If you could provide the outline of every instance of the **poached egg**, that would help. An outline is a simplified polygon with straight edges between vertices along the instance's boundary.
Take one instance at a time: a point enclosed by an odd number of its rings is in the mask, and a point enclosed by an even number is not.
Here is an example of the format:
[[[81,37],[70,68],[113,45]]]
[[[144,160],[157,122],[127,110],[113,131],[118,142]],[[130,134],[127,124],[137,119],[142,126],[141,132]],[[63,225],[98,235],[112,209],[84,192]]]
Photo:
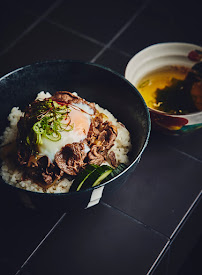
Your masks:
[[[65,145],[74,143],[75,142],[80,142],[86,138],[87,138],[88,133],[91,123],[91,118],[94,114],[94,110],[88,105],[84,103],[74,103],[67,107],[71,110],[68,114],[71,120],[70,125],[72,125],[73,129],[69,131],[60,131],[61,137],[61,139],[57,141],[52,141],[47,138],[42,136],[42,144],[38,145],[39,155],[46,155],[53,163],[55,156],[55,154],[62,149]],[[86,144],[85,149],[86,153],[91,150],[89,148]],[[65,118],[60,122],[67,125],[67,122]]]

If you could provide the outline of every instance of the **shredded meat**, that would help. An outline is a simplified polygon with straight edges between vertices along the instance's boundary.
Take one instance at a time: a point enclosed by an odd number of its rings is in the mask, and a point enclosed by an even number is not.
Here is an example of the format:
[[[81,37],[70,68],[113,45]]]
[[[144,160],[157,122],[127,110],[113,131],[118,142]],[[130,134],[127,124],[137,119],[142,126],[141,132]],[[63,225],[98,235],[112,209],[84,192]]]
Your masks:
[[[53,164],[47,156],[33,155],[33,150],[37,151],[37,147],[35,148],[25,145],[28,134],[33,125],[33,121],[29,118],[32,112],[32,106],[38,102],[36,100],[26,108],[25,115],[18,123],[18,136],[17,140],[18,148],[18,156],[17,158],[20,165],[24,167],[26,176],[33,179],[33,180],[44,188],[47,188],[56,183],[65,173],[71,176],[75,176],[84,168],[87,163],[92,164],[101,165],[106,160],[110,160],[112,166],[116,167],[117,164],[115,155],[113,151],[108,153],[111,147],[112,147],[117,136],[117,128],[109,121],[105,120],[106,116],[97,111],[94,103],[90,103],[83,99],[66,91],[60,91],[50,98],[64,104],[82,103],[86,104],[94,110],[95,117],[91,117],[91,124],[86,139],[81,142],[69,144],[63,147],[60,151],[56,153]],[[89,146],[89,152],[86,154],[85,145]]]
[[[102,146],[93,145],[91,148],[90,152],[88,154],[88,163],[91,164],[99,165],[102,164],[102,163],[105,159],[107,153],[104,147]]]
[[[97,115],[92,121],[88,134],[87,140],[89,145],[95,144],[97,139],[100,146],[101,144],[109,150],[112,147],[117,136],[117,130],[116,128],[111,122],[107,121],[103,122],[102,114]]]
[[[79,103],[83,100],[77,96],[72,94],[71,92],[65,91],[59,91],[55,93],[54,96],[50,97],[54,100],[66,103],[67,104],[71,102],[78,103]]]
[[[31,156],[27,166],[26,169],[26,173],[30,178],[34,179],[34,180],[45,188],[47,188],[54,184],[54,183],[62,177],[64,173],[54,164],[53,164],[47,156],[38,156],[34,158],[35,157]]]
[[[27,165],[28,162],[30,157],[31,152],[24,146],[21,144],[19,145],[18,146],[17,155],[17,159],[20,165]]]
[[[74,175],[78,174],[82,167],[83,168],[85,165],[84,160],[87,154],[85,151],[85,149],[84,142],[82,143],[76,143],[68,144],[62,148],[59,152],[56,153],[55,157],[55,161],[58,167],[64,172],[69,175]]]
[[[90,103],[80,97],[75,95],[70,92],[66,91],[59,91],[57,92],[56,92],[54,96],[50,97],[53,99],[51,100],[54,100],[66,103],[66,104],[77,103],[82,103],[87,104],[92,110],[93,108],[94,114],[96,110],[95,108],[95,104],[94,103]]]
[[[111,122],[107,121],[104,122],[103,116],[102,114],[98,114],[92,121],[88,134],[87,140],[88,144],[90,147],[90,151],[88,154],[88,162],[92,164],[95,164],[100,165],[103,161],[107,159],[107,153],[110,148],[114,145],[114,142],[117,136],[117,130],[116,128]],[[115,161],[112,162],[115,163]]]
[[[115,153],[112,151],[110,151],[110,153],[108,155],[109,158],[112,166],[115,167],[117,166],[117,163]]]
[[[24,140],[25,140],[27,135],[27,131],[24,128],[24,118],[21,117],[17,125],[18,129],[17,140],[16,139],[17,145],[17,159],[20,165],[26,165],[29,160],[29,159],[31,155],[31,151],[29,147],[25,146]]]

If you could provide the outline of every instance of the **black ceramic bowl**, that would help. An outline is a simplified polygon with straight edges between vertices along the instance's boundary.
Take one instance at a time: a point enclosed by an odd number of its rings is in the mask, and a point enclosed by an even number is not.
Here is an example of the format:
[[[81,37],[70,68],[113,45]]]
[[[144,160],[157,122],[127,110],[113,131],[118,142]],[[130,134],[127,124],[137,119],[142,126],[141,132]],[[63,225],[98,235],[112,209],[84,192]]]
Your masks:
[[[143,99],[137,90],[122,76],[102,66],[94,64],[75,61],[63,60],[59,61],[49,61],[26,66],[16,70],[4,76],[0,80],[0,107],[1,111],[0,134],[1,136],[8,123],[6,118],[10,112],[12,107],[19,106],[21,110],[36,97],[37,93],[43,90],[52,93],[61,90],[76,91],[82,97],[91,102],[95,102],[107,109],[120,121],[125,124],[131,135],[132,145],[132,150],[130,154],[131,163],[129,167],[114,179],[104,183],[99,186],[82,191],[76,192],[56,194],[41,193],[37,193],[20,189],[4,183],[1,178],[1,184],[5,184],[9,190],[7,194],[12,192],[17,193],[26,206],[38,209],[58,209],[64,211],[79,209],[83,209],[94,205],[99,202],[101,196],[125,182],[128,176],[135,168],[148,142],[150,130],[150,123],[149,112]]]

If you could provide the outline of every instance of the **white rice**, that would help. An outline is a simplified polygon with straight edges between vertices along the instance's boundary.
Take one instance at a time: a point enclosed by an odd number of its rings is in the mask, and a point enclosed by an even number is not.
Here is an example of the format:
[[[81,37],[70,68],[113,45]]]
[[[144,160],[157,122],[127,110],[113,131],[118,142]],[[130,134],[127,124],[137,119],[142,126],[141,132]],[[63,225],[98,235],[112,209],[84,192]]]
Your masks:
[[[13,162],[13,152],[15,152],[15,142],[17,134],[17,124],[20,118],[20,117],[24,115],[18,107],[13,107],[8,117],[10,124],[5,130],[1,139],[2,140],[1,145],[2,166],[0,172],[3,180],[9,184],[16,186],[16,187],[36,192],[43,192],[45,190],[37,184],[36,184],[31,180],[22,180],[23,172],[16,168]],[[108,118],[106,119],[110,121],[117,127],[118,133],[117,137],[113,146],[110,150],[114,151],[118,163],[122,163],[129,164],[129,160],[127,155],[131,148],[130,135],[128,130],[120,123],[117,120],[108,110],[102,108],[97,104],[95,104],[96,109],[101,113],[104,113]],[[57,185],[52,186],[45,191],[48,193],[64,193],[68,192],[71,185],[73,181],[71,181],[65,178],[60,181]],[[42,91],[37,95],[37,99],[42,100],[52,95],[50,93]]]

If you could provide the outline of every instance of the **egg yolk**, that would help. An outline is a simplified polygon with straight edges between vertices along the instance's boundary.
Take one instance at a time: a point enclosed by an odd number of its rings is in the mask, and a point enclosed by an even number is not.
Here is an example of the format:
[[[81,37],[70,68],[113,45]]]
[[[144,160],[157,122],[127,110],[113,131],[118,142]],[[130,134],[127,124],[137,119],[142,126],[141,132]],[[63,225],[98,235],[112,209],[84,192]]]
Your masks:
[[[90,127],[91,121],[91,115],[93,114],[93,110],[87,105],[81,104],[75,104],[74,106],[70,106],[70,111],[67,115],[71,118],[70,125],[74,127],[69,131],[62,131],[60,132],[61,136],[61,139],[55,142],[54,142],[50,140],[45,137],[42,137],[42,144],[38,146],[40,147],[38,149],[40,155],[45,155],[49,157],[51,161],[53,161],[56,153],[57,152],[64,146],[68,144],[71,144],[75,142],[80,142],[86,138]],[[66,124],[70,121],[69,120],[68,118],[61,120],[62,124]]]
[[[69,116],[71,120],[70,124],[73,125],[73,129],[77,134],[77,135],[81,136],[81,137],[85,135],[86,136],[89,130],[90,122],[88,116],[80,110],[76,110],[78,109],[71,108],[71,110],[69,114]]]

